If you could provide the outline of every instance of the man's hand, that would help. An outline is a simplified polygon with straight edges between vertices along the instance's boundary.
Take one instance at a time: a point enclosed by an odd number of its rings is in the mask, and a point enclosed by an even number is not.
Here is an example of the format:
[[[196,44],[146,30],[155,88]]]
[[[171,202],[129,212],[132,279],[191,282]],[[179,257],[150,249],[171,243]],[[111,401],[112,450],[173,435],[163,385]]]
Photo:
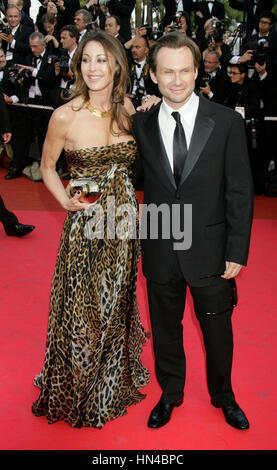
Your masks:
[[[242,265],[233,262],[227,261],[226,262],[226,266],[224,274],[221,277],[225,279],[230,279],[236,277],[239,273],[242,267]]]
[[[6,42],[11,44],[13,40],[13,38],[12,34],[6,35],[8,34],[0,33],[0,39],[6,41]]]
[[[207,80],[205,87],[199,87],[202,93],[206,95],[209,95],[211,93],[211,89]]]
[[[247,50],[239,59],[238,63],[242,63],[250,61],[252,59],[252,55],[253,51],[251,50]]]

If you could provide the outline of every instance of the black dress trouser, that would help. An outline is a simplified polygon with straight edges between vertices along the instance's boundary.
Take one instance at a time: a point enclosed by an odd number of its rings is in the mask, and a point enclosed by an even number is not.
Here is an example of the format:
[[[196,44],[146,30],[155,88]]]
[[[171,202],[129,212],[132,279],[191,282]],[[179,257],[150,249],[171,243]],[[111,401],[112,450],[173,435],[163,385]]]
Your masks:
[[[18,220],[15,214],[10,211],[5,207],[2,197],[0,195],[0,222],[2,222],[4,227],[6,226],[4,225],[10,225],[17,224],[18,222]]]
[[[230,404],[234,402],[234,396],[231,383],[231,375],[233,352],[233,336],[231,320],[233,305],[234,280],[224,280],[220,277],[213,279],[212,285],[203,287],[195,287],[188,285],[179,268],[169,283],[161,284],[147,280],[147,286],[150,316],[152,329],[156,376],[163,392],[162,397],[163,402],[174,403],[182,395],[185,383],[186,373],[186,359],[183,346],[183,331],[182,322],[186,299],[187,284],[193,298],[195,313],[201,327],[206,353],[206,359],[208,390],[212,400],[218,404]]]

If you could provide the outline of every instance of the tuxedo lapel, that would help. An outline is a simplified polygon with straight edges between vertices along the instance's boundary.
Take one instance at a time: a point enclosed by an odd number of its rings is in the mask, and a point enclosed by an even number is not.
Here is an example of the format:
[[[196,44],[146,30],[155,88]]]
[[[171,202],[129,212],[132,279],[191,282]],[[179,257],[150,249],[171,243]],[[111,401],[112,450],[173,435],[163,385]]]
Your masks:
[[[174,188],[177,189],[176,183],[173,174],[163,142],[160,130],[158,120],[158,116],[160,107],[160,103],[151,114],[146,121],[146,131],[147,135],[150,131],[151,136],[152,148],[153,146],[152,155],[153,159],[155,159],[158,170],[157,173],[160,179],[168,186],[169,181]]]
[[[208,140],[215,125],[215,121],[212,119],[211,114],[206,108],[205,99],[200,97],[199,108],[197,113],[193,132],[187,156],[185,164],[182,173],[179,186],[181,186],[189,175],[197,162],[199,158],[201,153],[205,146]]]

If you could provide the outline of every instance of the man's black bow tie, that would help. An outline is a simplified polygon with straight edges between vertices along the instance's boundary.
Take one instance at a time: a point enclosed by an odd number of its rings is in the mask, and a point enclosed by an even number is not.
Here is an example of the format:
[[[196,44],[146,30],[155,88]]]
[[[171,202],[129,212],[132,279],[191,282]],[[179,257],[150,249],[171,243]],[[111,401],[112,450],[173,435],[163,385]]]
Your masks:
[[[141,64],[137,62],[135,62],[135,64],[139,69],[141,66]]]

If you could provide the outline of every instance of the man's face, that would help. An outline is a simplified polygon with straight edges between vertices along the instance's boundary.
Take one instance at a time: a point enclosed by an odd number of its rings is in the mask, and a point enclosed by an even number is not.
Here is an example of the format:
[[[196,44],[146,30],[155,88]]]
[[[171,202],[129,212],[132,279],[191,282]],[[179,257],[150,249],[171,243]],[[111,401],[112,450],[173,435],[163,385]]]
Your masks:
[[[267,35],[270,31],[272,27],[272,26],[270,18],[266,18],[262,17],[259,22],[259,30],[262,36],[263,35]]]
[[[76,41],[75,37],[73,38],[70,36],[69,31],[62,31],[60,35],[60,41],[61,43],[63,48],[69,50],[67,51],[71,51],[74,47],[76,45]]]
[[[74,23],[79,32],[85,30],[88,23],[85,21],[84,20],[83,15],[84,14],[80,13],[76,15],[75,14]]]
[[[131,52],[134,59],[135,60],[139,62],[141,62],[146,59],[149,50],[147,47],[143,38],[139,38],[134,41],[132,47]]]
[[[173,109],[178,109],[187,102],[195,88],[195,82],[198,72],[195,67],[192,53],[188,47],[183,47],[176,49],[163,47],[158,51],[157,58],[157,65],[156,74],[151,70],[151,77],[154,82],[158,84],[159,89],[164,98],[166,103]]]
[[[205,72],[210,73],[214,72],[218,68],[219,64],[219,62],[215,54],[208,54],[204,60],[204,66]]]
[[[117,23],[115,19],[116,18],[110,17],[109,19],[109,16],[106,20],[105,25],[105,31],[113,36],[115,36],[119,33],[120,27]]]
[[[0,69],[3,69],[6,65],[6,58],[4,53],[1,49],[0,54]]]
[[[39,38],[35,38],[35,39],[29,41],[30,47],[30,48],[32,51],[33,55],[37,57],[41,55],[41,54],[45,49],[46,46],[44,42],[44,44],[40,44],[40,42]]]
[[[20,13],[17,9],[13,8],[11,8],[7,10],[6,16],[8,23],[11,28],[15,28],[18,24],[19,25],[21,17]]]
[[[246,74],[245,73],[241,73],[237,66],[233,66],[228,68],[228,74],[230,77],[231,83],[233,83],[242,84],[244,80]]]

